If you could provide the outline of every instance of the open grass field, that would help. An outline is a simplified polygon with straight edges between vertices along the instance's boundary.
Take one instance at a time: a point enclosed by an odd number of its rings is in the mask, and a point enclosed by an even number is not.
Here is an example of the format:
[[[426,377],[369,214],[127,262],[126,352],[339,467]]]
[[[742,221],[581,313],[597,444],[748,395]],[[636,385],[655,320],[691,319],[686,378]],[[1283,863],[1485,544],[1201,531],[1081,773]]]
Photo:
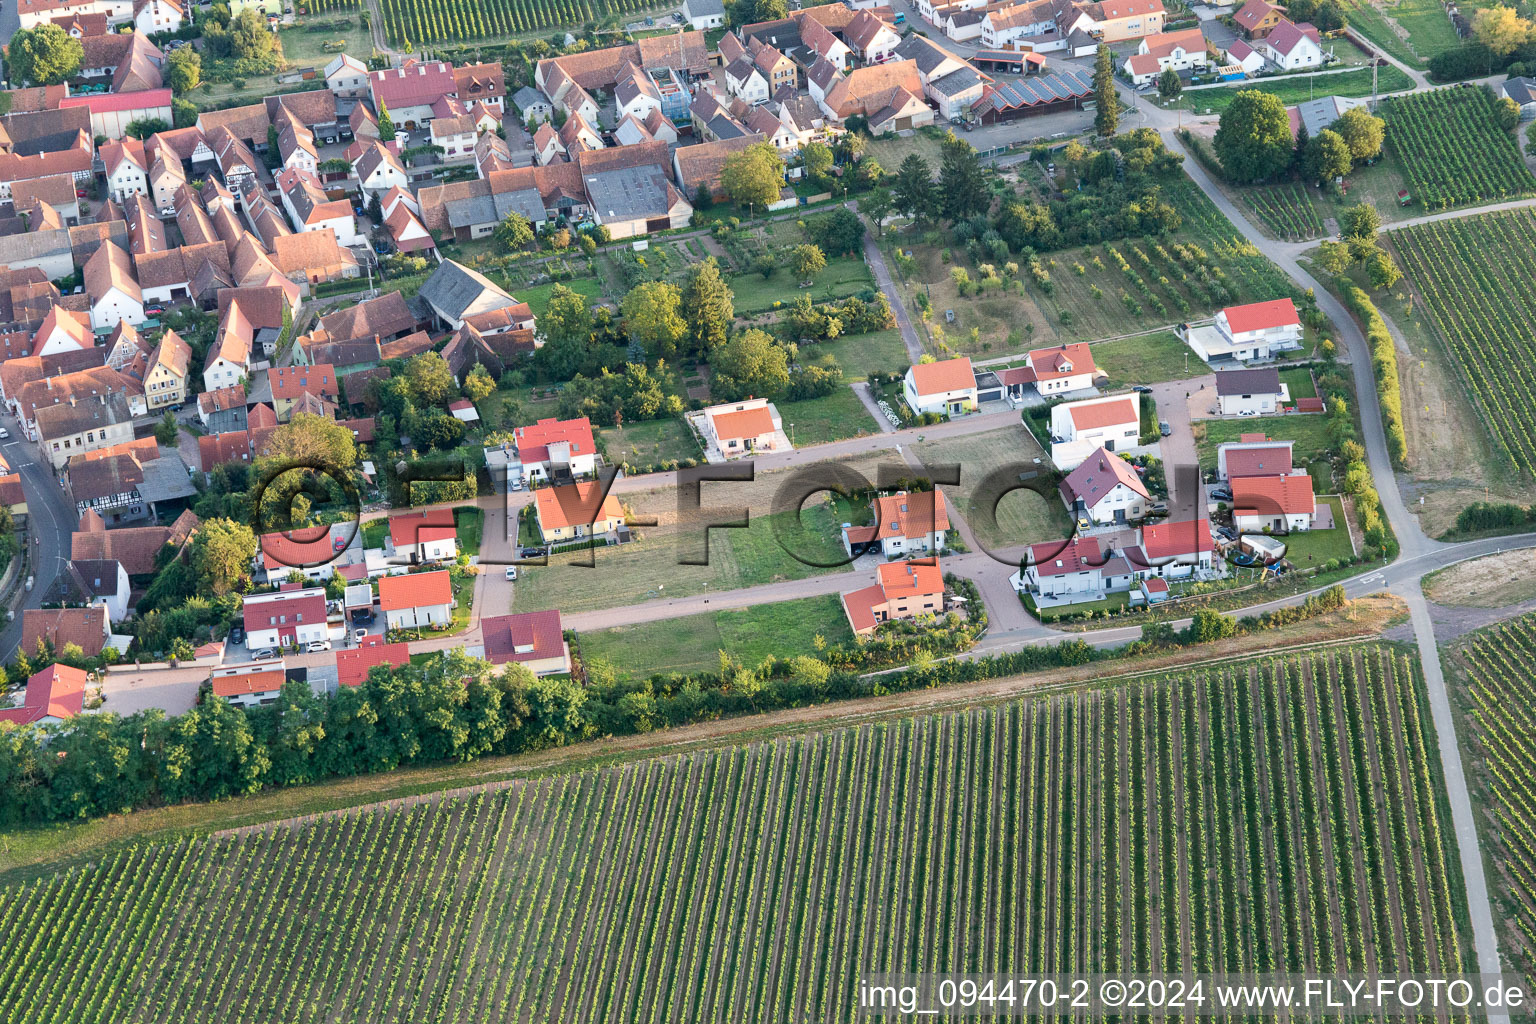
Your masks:
[[[644,679],[657,672],[694,672],[719,669],[719,651],[724,651],[744,665],[755,666],[770,656],[785,659],[799,655],[816,655],[815,638],[819,636],[829,644],[842,644],[854,638],[838,595],[824,595],[810,598],[767,604],[752,608],[728,610],[581,634],[580,643],[584,659],[601,659],[614,667],[620,675]]]
[[[1070,520],[1053,486],[1044,496],[1026,488],[1006,493],[993,509],[986,508],[984,481],[992,474],[1008,468],[1007,481],[1016,483],[1020,474],[1034,472],[1048,466],[1048,457],[1020,423],[1005,428],[976,434],[918,442],[911,447],[926,465],[960,464],[960,486],[942,485],[945,495],[970,526],[979,542],[993,549],[1043,541],[1068,536]],[[1034,464],[1036,458],[1043,460],[1040,466]]]
[[[1464,762],[1474,804],[1479,812],[1479,831],[1495,921],[1500,931],[1500,949],[1511,969],[1528,973],[1536,968],[1536,851],[1536,823],[1530,795],[1530,767],[1536,756],[1536,679],[1529,668],[1536,659],[1536,618],[1528,614],[1466,636],[1449,650],[1447,676],[1460,721]]]
[[[842,387],[823,397],[792,402],[776,402],[786,432],[791,434],[792,443],[801,448],[879,432],[877,423],[851,388]]]
[[[1170,108],[1181,107],[1202,114],[1220,114],[1229,106],[1238,91],[1253,89],[1278,96],[1284,104],[1291,105],[1329,96],[1368,97],[1372,94],[1372,75],[1369,67],[1352,71],[1298,76],[1288,75],[1214,88],[1186,89]],[[1413,81],[1397,67],[1389,65],[1380,69],[1377,76],[1378,96],[1413,88]],[[1340,41],[1341,49],[1353,49]]]
[[[1193,355],[1187,345],[1169,330],[1151,334],[1093,344],[1091,351],[1096,365],[1110,380],[1100,388],[1110,390],[1134,384],[1149,384],[1203,375],[1209,371],[1205,364]]]
[[[483,510],[477,507],[467,506],[453,509],[459,551],[474,556],[479,554],[482,539],[484,515]]]
[[[809,295],[815,303],[841,298],[874,288],[873,275],[862,259],[861,255],[828,258],[826,268],[813,278],[811,288],[801,288],[793,273],[785,266],[766,279],[757,273],[740,273],[728,275],[727,282],[734,294],[734,306],[738,316],[772,310],[779,305],[788,306],[802,295]]]
[[[1385,648],[1362,646],[1188,671],[1099,691],[1084,691],[521,781],[493,792],[246,834],[137,847],[0,895],[0,950],[10,968],[0,985],[0,1009],[11,1019],[232,1021],[333,1019],[490,1021],[855,1020],[861,973],[903,970],[1010,973],[1347,971],[1456,972],[1466,959],[1454,912],[1463,896],[1440,824],[1444,813],[1415,663]]]
[[[1467,389],[1499,456],[1527,476],[1536,473],[1536,410],[1529,398],[1536,386],[1536,372],[1531,365],[1531,341],[1536,325],[1536,299],[1527,285],[1536,274],[1536,218],[1528,209],[1438,222],[1393,232],[1388,236],[1418,299],[1425,305],[1460,382]]]
[[[550,297],[557,285],[562,284],[588,299],[589,303],[601,302],[604,297],[602,285],[594,278],[585,277],[561,282],[554,282],[538,285],[516,287],[513,293],[519,300],[527,302],[536,317],[541,316],[547,310]]]
[[[1389,0],[1376,4],[1368,0],[1345,0],[1344,7],[1349,23],[1369,39],[1403,62],[1421,70],[1427,68],[1429,59],[1439,53],[1457,47],[1460,42],[1443,6],[1435,0]],[[1462,12],[1470,18],[1473,8],[1487,5],[1479,1],[1461,5]]]
[[[1274,440],[1294,440],[1293,461],[1297,466],[1312,463],[1332,450],[1326,427],[1326,417],[1320,414],[1293,414],[1288,416],[1260,417],[1197,421],[1194,427],[1200,464],[1204,467],[1215,467],[1217,445],[1237,441],[1243,433],[1264,433]]]
[[[1484,89],[1454,87],[1389,99],[1383,103],[1380,112],[1387,122],[1387,143],[1404,166],[1415,203],[1432,212],[1462,205],[1486,203],[1536,194],[1536,181],[1524,161],[1514,136],[1495,124],[1492,95]]]
[[[886,249],[912,250],[912,267],[903,274],[892,257],[909,310],[915,310],[918,294],[926,295],[933,312],[919,332],[926,332],[925,347],[938,356],[940,340],[953,352],[983,359],[1071,341],[1088,341],[1141,332],[1205,315],[1230,304],[1298,294],[1285,276],[1260,250],[1240,238],[1231,224],[1186,176],[1165,183],[1161,196],[1180,210],[1183,225],[1176,231],[1159,239],[1127,239],[1039,254],[1051,282],[1049,295],[1021,269],[1022,280],[994,283],[978,294],[961,297],[951,272],[963,265],[973,281],[981,277],[976,267],[967,264],[963,249],[930,244],[908,233],[887,232]],[[1035,164],[1019,172],[1026,188]],[[946,323],[945,310],[954,310],[955,323]],[[1205,283],[1220,278],[1217,288]]]
[[[702,452],[692,430],[679,418],[664,418],[653,420],[627,422],[623,427],[606,427],[599,431],[599,443],[606,450],[606,459],[613,464],[651,465],[667,461],[701,457]]]
[[[910,364],[900,330],[894,328],[862,335],[846,335],[832,341],[813,345],[801,345],[799,352],[801,361],[814,362],[827,354],[835,358],[848,381],[866,380],[873,372],[896,373]]]

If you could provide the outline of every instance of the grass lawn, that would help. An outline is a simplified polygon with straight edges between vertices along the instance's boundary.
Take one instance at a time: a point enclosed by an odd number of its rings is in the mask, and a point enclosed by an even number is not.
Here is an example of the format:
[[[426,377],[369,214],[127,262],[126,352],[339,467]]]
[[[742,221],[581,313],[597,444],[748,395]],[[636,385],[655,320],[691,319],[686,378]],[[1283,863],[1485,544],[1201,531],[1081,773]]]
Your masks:
[[[535,317],[542,316],[547,309],[550,297],[555,287],[562,284],[587,298],[590,304],[600,302],[605,298],[601,283],[594,278],[578,278],[569,281],[555,282],[532,286],[517,287],[513,293],[520,301],[527,302]]]
[[[352,28],[311,31],[304,21],[291,28],[281,28],[278,33],[284,56],[289,63],[300,66],[315,65],[320,72],[338,54],[325,51],[323,44],[329,41],[345,41],[344,51],[351,54],[361,54],[365,61],[373,46],[368,28],[363,26],[358,12],[343,12],[337,11],[307,20],[321,23],[350,22]],[[323,86],[323,77],[318,79]]]
[[[937,169],[941,150],[941,139],[919,131],[904,137],[892,137],[870,140],[866,146],[864,159],[874,158],[888,174],[894,175],[907,155],[917,154],[929,163],[930,167]]]
[[[827,396],[795,402],[776,403],[786,432],[791,435],[792,443],[798,447],[805,447],[879,432],[879,426],[850,387],[842,387]]]
[[[1332,448],[1326,427],[1326,417],[1320,414],[1295,414],[1288,416],[1264,417],[1243,417],[1235,419],[1197,421],[1194,428],[1200,465],[1215,466],[1217,445],[1237,441],[1243,433],[1264,433],[1274,440],[1294,440],[1293,463],[1299,465],[1313,463]]]
[[[959,464],[961,468],[960,485],[941,487],[981,542],[991,548],[1043,541],[1068,535],[1069,524],[1066,512],[1052,484],[1045,488],[1046,496],[1024,489],[1005,494],[995,507],[995,524],[991,510],[979,507],[976,501],[981,482],[995,471],[1006,469],[1008,480],[1016,481],[1019,475],[1040,470],[1033,459],[1046,459],[1042,449],[1033,441],[1021,423],[1004,428],[972,435],[918,442],[913,447],[926,465]],[[1025,483],[1025,487],[1045,485],[1048,478],[1043,476]]]
[[[386,517],[381,517],[363,522],[362,528],[364,548],[383,548],[388,530]]]
[[[802,361],[813,362],[824,355],[834,357],[843,370],[847,381],[866,380],[872,372],[896,372],[910,364],[900,330],[892,329],[862,335],[844,336],[832,341],[814,345],[802,345],[799,350]]]
[[[1294,367],[1280,370],[1280,381],[1288,387],[1290,400],[1293,404],[1299,399],[1317,397],[1316,387],[1310,369],[1305,367]]]
[[[593,553],[580,551],[551,555],[547,566],[530,566],[521,571],[514,598],[515,611],[558,608],[566,612],[594,610],[661,598],[740,588],[849,570],[846,565],[826,566],[843,558],[841,541],[829,516],[819,529],[814,509],[808,509],[799,527],[789,513],[752,515],[747,529],[711,529],[708,534],[709,565],[678,564],[680,558],[699,550],[696,538],[659,533],[622,546],[602,547],[595,552],[595,569],[571,564],[587,560]],[[778,541],[780,533],[806,560],[797,559]]]
[[[1252,89],[1276,95],[1288,106],[1327,96],[1366,97],[1372,93],[1372,74],[1368,67],[1357,71],[1299,76],[1283,76],[1244,82],[1227,87],[1187,89],[1168,109],[1182,108],[1202,113],[1222,113],[1240,91]],[[1380,68],[1377,80],[1379,93],[1383,95],[1413,88],[1413,81],[1394,65]],[[1449,21],[1436,4],[1437,14],[1449,31]],[[1348,43],[1340,41],[1340,46],[1349,47]]]
[[[774,309],[776,303],[788,305],[804,293],[817,303],[849,296],[874,287],[873,276],[860,255],[828,258],[826,268],[814,278],[811,288],[802,289],[789,268],[781,268],[767,279],[756,273],[729,274],[727,281],[734,294],[734,305],[737,316]]]
[[[721,650],[748,666],[756,666],[771,655],[781,659],[816,653],[815,638],[820,635],[828,644],[841,644],[853,638],[837,595],[822,596],[697,615],[581,634],[580,645],[585,658],[608,661],[621,675],[644,679],[657,672],[694,672],[717,669]]]
[[[473,506],[462,506],[454,509],[454,515],[458,546],[461,551],[472,556],[479,555],[483,530],[483,513],[480,508]]]
[[[689,427],[680,418],[664,418],[655,420],[633,421],[621,426],[600,429],[598,443],[605,449],[607,461],[614,464],[627,462],[633,465],[655,464],[665,461],[700,457],[701,453],[698,443]]]
[[[1129,592],[1112,593],[1102,600],[1072,604],[1053,608],[1043,612],[1036,607],[1031,595],[1023,595],[1025,607],[1044,623],[1050,623],[1063,618],[1078,618],[1091,613],[1105,617],[1123,612],[1129,607]]]
[[[1312,568],[1331,559],[1346,559],[1352,557],[1354,553],[1344,515],[1341,499],[1337,496],[1319,497],[1318,504],[1328,504],[1332,509],[1335,526],[1332,530],[1315,530],[1288,534],[1284,539],[1287,545],[1287,558],[1300,569]]]
[[[1134,384],[1148,384],[1202,375],[1209,370],[1198,358],[1193,358],[1190,349],[1173,332],[1159,332],[1154,334],[1094,344],[1092,348],[1095,363],[1109,378],[1107,388],[1112,389]]]

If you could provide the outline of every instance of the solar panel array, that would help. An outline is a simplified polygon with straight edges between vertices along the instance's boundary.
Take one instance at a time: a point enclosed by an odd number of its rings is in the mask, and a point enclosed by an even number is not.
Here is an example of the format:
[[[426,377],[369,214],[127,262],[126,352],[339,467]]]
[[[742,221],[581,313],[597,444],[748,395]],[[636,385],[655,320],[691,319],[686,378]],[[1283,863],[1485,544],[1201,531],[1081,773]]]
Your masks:
[[[1010,81],[1000,81],[993,84],[992,104],[994,109],[1001,110],[1059,102],[1065,100],[1086,98],[1093,94],[1092,75],[1089,71],[1062,70]]]

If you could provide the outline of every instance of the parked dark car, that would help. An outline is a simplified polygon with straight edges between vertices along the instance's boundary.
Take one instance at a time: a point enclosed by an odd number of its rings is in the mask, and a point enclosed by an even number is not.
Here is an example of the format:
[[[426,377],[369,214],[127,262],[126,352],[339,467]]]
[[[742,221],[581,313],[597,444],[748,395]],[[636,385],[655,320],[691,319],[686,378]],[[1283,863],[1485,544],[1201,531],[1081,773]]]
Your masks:
[[[1171,436],[1171,427],[1168,422],[1162,420],[1159,424],[1160,435],[1165,438]]]
[[[229,642],[236,644],[244,643],[245,634],[242,626],[237,624],[232,627],[229,633],[228,638]]]
[[[1134,392],[1146,394],[1147,393],[1151,393],[1153,389],[1148,386],[1139,384],[1131,386]]]

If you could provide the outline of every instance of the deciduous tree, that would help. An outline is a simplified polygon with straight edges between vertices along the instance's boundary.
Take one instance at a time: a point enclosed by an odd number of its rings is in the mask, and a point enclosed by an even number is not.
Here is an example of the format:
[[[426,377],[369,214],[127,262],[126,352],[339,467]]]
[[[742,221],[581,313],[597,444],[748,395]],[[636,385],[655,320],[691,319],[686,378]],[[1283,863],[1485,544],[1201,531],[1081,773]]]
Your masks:
[[[83,43],[67,34],[60,26],[48,23],[29,30],[25,29],[18,31],[10,38],[6,61],[13,83],[29,83],[34,86],[57,85],[78,74],[84,59]]]
[[[631,338],[638,340],[650,357],[670,360],[676,358],[688,332],[688,326],[681,314],[682,295],[678,287],[668,282],[655,281],[641,283],[630,290],[620,305],[626,331]]]
[[[734,315],[733,294],[723,278],[714,257],[710,257],[693,266],[684,285],[682,299],[683,314],[688,326],[689,339],[694,355],[706,356],[724,343]]]
[[[711,395],[725,401],[734,401],[750,396],[768,397],[780,393],[789,384],[788,352],[768,334],[753,328],[728,341],[712,358],[714,374],[711,380]]]
[[[809,280],[826,268],[826,259],[821,249],[814,244],[803,244],[795,247],[790,254],[790,267],[801,281]]]
[[[1382,118],[1374,116],[1365,107],[1357,107],[1349,110],[1335,120],[1330,129],[1339,135],[1348,146],[1353,160],[1357,162],[1373,159],[1379,155],[1383,147],[1385,122]]]
[[[257,551],[257,539],[251,528],[243,523],[223,518],[216,518],[202,523],[194,537],[191,552],[191,561],[199,591],[204,593],[221,594],[240,589],[241,582],[250,579],[252,561]]]
[[[1216,154],[1229,177],[1238,182],[1255,182],[1268,179],[1285,170],[1291,163],[1293,145],[1288,114],[1282,101],[1275,95],[1252,89],[1239,90],[1221,118],[1214,140]]]
[[[745,150],[727,157],[721,169],[721,182],[727,194],[737,203],[744,206],[765,207],[777,200],[783,187],[784,161],[775,146],[767,141],[748,146]]]

